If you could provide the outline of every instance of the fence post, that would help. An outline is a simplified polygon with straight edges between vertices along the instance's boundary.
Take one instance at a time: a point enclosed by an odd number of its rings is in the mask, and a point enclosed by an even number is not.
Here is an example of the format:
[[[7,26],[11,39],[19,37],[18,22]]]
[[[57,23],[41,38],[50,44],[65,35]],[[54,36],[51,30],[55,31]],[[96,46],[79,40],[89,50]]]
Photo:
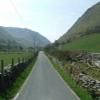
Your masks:
[[[14,59],[12,57],[12,63],[11,65],[13,68],[14,64]]]
[[[1,60],[1,71],[3,77],[4,74],[4,60]]]
[[[20,58],[18,58],[18,64],[20,64]]]
[[[2,82],[1,83],[3,92],[5,90],[4,77],[4,60],[1,60],[1,74]]]
[[[25,57],[25,62],[27,62],[27,57]]]
[[[24,63],[24,58],[22,58],[22,63]]]

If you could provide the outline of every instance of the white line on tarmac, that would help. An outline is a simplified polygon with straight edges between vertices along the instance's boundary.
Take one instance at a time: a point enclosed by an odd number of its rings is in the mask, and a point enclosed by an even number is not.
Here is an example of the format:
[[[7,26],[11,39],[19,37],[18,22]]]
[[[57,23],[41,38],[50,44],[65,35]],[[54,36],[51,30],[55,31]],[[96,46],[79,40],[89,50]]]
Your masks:
[[[35,70],[36,67],[35,67],[37,60],[36,60],[35,64],[32,66],[34,66],[31,71],[27,78],[23,84],[21,88],[14,98],[11,100],[17,100],[17,98],[18,98],[20,94],[23,90],[29,79],[32,74],[33,70]],[[38,58],[38,57],[37,56],[37,58]]]

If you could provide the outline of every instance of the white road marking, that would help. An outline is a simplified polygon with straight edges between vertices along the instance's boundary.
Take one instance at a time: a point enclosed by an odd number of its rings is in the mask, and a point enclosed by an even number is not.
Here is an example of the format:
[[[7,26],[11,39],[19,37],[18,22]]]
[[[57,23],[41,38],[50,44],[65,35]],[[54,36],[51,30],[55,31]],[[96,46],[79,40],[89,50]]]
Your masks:
[[[15,96],[13,100],[15,100],[19,97],[19,93],[18,92],[16,96]]]
[[[35,68],[36,61],[35,64],[32,66],[34,66],[29,75],[23,84],[21,88],[14,98],[11,100],[17,100],[17,98],[18,98],[20,94],[23,90],[29,79],[33,71],[34,69],[35,71],[36,66]]]

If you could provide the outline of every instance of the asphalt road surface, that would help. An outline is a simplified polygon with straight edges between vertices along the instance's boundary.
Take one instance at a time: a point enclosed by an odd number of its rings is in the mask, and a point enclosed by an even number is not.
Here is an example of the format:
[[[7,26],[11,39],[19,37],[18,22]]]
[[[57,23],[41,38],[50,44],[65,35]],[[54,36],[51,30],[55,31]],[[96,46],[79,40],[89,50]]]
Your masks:
[[[60,77],[59,75],[52,66],[51,62],[50,61],[44,53],[45,52],[40,52],[35,65],[29,78],[26,84],[20,93],[16,100],[78,100],[77,96],[74,95],[71,90],[64,82]]]

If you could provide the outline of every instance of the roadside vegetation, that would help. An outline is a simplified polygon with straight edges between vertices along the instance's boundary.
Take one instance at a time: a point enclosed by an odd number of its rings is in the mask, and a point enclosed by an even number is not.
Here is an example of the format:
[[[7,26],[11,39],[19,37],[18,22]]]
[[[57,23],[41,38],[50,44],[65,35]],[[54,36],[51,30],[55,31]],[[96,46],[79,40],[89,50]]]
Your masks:
[[[84,52],[82,51],[64,51],[58,50],[54,48],[49,47],[51,48],[47,48],[44,50],[48,53],[47,54],[51,60],[55,68],[66,82],[66,83],[70,84],[69,85],[75,93],[79,96],[81,100],[96,100],[97,96],[96,92],[94,92],[94,89],[92,92],[91,88],[87,87],[89,88],[85,88],[86,84],[84,87],[83,84],[81,82],[79,76],[80,78],[81,73],[84,73],[82,74],[87,75],[91,77],[92,79],[93,77],[95,81],[96,78],[96,80],[100,80],[99,75],[100,77],[100,69],[98,68],[90,67],[86,62],[85,64],[86,57],[84,60],[84,57],[82,61],[82,58],[80,62],[80,58],[76,58],[79,57],[77,56],[83,53],[84,55]]]
[[[77,39],[76,39],[71,42],[61,45],[59,45],[59,49],[62,50],[66,51],[67,50],[74,50],[72,51],[77,50],[83,50],[91,52],[100,52],[100,34],[94,34],[90,35],[86,35]]]
[[[50,60],[51,58],[52,63],[54,66],[54,67],[58,72],[64,80],[72,89],[75,93],[79,96],[80,100],[93,100],[91,95],[87,92],[87,90],[79,86],[70,74],[65,68],[54,62],[52,57],[49,56]]]

